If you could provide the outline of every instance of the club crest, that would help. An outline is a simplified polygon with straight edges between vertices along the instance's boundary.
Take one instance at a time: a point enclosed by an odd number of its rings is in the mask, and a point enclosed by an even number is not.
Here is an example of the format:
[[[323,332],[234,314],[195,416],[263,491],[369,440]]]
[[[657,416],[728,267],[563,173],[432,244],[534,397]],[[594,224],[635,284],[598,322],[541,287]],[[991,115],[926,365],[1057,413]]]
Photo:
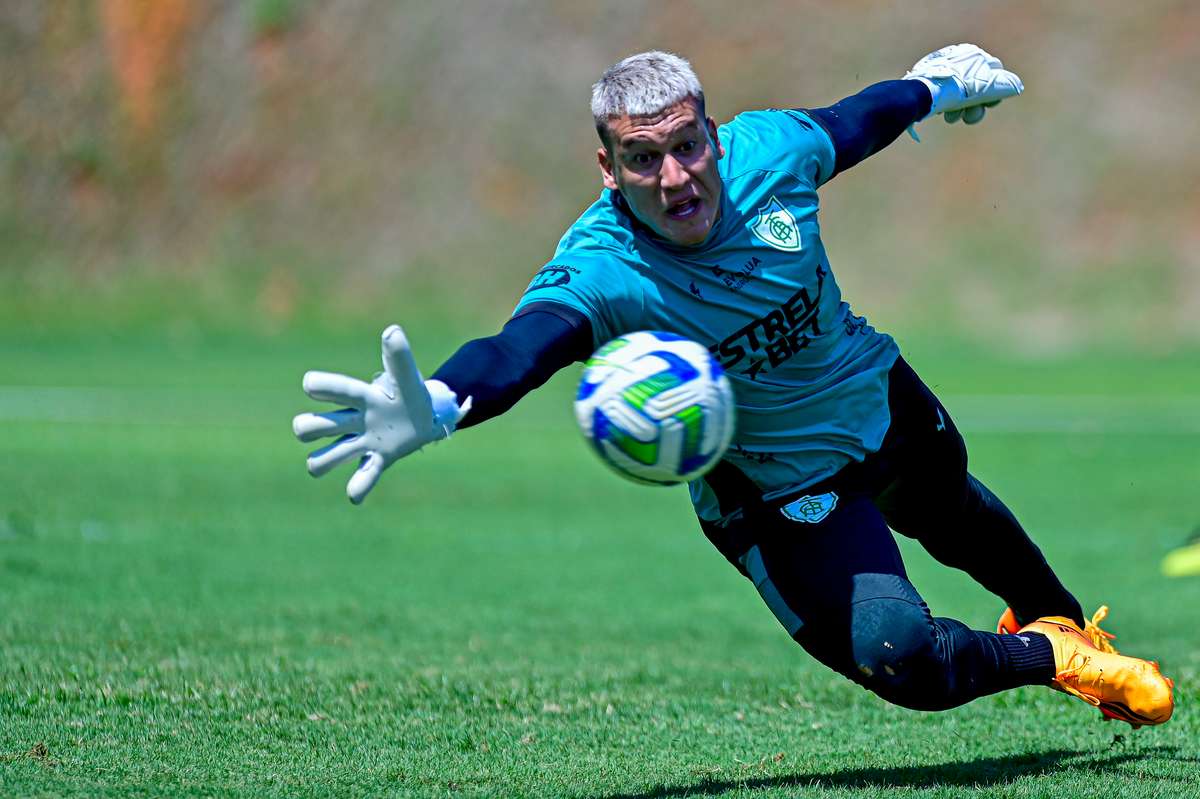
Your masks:
[[[775,196],[771,196],[767,204],[758,209],[758,214],[755,220],[750,226],[752,233],[763,242],[776,249],[787,252],[795,252],[801,250],[801,240],[797,224],[791,213]]]
[[[821,522],[836,508],[838,497],[833,491],[823,494],[814,496],[806,495],[780,508],[781,513],[789,519],[800,522],[814,524]]]

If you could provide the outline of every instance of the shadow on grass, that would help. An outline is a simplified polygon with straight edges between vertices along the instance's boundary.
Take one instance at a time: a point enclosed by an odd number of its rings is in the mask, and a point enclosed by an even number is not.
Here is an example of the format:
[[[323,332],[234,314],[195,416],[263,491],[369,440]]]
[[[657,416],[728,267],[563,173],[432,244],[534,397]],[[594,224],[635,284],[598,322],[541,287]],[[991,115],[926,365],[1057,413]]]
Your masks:
[[[1198,758],[1177,756],[1175,747],[1162,747],[1149,750],[1103,753],[1088,751],[1052,750],[1043,752],[910,767],[865,768],[828,772],[799,773],[774,777],[719,780],[707,779],[692,785],[674,787],[662,786],[642,793],[612,794],[602,799],[669,799],[687,796],[716,796],[730,790],[785,788],[854,788],[877,789],[971,787],[987,787],[1027,776],[1040,776],[1052,773],[1058,778],[1074,773],[1092,775],[1113,770],[1127,762],[1156,757],[1199,763]]]

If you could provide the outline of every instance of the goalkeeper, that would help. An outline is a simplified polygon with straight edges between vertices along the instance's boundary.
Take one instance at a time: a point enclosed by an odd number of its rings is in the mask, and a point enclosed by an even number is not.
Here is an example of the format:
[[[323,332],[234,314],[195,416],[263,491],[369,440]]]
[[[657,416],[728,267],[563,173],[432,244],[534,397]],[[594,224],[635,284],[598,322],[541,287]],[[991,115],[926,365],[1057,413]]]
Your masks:
[[[596,155],[605,190],[563,236],[552,260],[536,274],[501,333],[466,344],[427,381],[422,379],[400,327],[383,331],[384,372],[370,384],[324,371],[306,373],[303,388],[312,399],[340,403],[346,409],[296,416],[293,430],[302,441],[340,436],[307,460],[315,477],[348,460],[359,462],[346,490],[358,504],[392,462],[454,431],[499,415],[558,371],[618,335],[642,329],[669,331],[706,344],[728,372],[738,401],[735,443],[714,470],[689,486],[700,525],[713,544],[753,585],[790,636],[816,659],[887,700],[912,709],[941,710],[1020,685],[1046,685],[1068,693],[1133,726],[1164,723],[1173,711],[1172,685],[1151,662],[1118,654],[1099,626],[1104,607],[1089,621],[1005,505],[968,472],[964,442],[945,408],[899,355],[897,345],[843,302],[820,239],[817,188],[894,141],[905,129],[933,115],[974,125],[997,103],[1022,92],[1019,78],[974,44],[946,47],[919,60],[903,79],[880,82],[827,108],[746,111],[719,128],[705,113],[704,93],[688,62],[661,51],[634,55],[609,68],[593,88],[592,110],[601,144]],[[964,571],[1009,604],[994,635],[931,614],[907,575],[890,528],[917,540],[941,563]]]

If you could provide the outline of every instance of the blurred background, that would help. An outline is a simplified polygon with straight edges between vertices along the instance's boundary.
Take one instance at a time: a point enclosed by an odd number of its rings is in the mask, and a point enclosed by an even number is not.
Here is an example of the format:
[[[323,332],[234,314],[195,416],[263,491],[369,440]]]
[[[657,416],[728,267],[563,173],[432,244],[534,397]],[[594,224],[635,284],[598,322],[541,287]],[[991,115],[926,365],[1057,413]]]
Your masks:
[[[1056,358],[1090,350],[1169,355],[1200,342],[1200,115],[1195,68],[1200,51],[1200,5],[1190,2],[842,2],[486,2],[313,2],[309,0],[18,0],[0,4],[0,322],[18,337],[85,325],[94,331],[126,327],[185,339],[217,330],[277,336],[298,329],[372,331],[396,319],[450,336],[489,334],[505,319],[531,273],[548,259],[562,231],[599,191],[588,102],[590,85],[609,63],[643,48],[673,49],[693,60],[718,123],[747,108],[828,104],[874,81],[900,76],[921,55],[947,42],[977,41],[1022,76],[1028,91],[972,129],[925,122],[920,145],[904,137],[885,153],[837,179],[823,192],[825,240],[844,292],[856,309],[898,336],[946,337],[1024,358]]]

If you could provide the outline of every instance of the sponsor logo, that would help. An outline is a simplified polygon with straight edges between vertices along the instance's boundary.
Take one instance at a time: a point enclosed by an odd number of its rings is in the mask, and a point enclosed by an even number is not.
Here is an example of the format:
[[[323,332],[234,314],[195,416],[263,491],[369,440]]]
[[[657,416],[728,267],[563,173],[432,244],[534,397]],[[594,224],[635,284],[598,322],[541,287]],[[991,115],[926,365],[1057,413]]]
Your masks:
[[[779,461],[773,453],[765,452],[753,452],[746,449],[742,446],[738,444],[734,444],[732,448],[733,453],[738,457],[753,461],[759,464],[774,463]]]
[[[726,371],[748,360],[747,367],[740,372],[754,380],[765,370],[779,366],[811,343],[811,337],[822,334],[817,321],[823,288],[824,278],[828,273],[823,266],[818,265],[815,292],[810,292],[808,287],[802,287],[782,305],[735,331],[720,342],[708,347]]]
[[[796,500],[781,507],[780,511],[785,517],[794,521],[813,524],[823,521],[836,507],[839,498],[834,491],[819,495],[805,495]]]
[[[580,274],[578,268],[562,264],[552,264],[543,268],[536,273],[525,293],[540,289],[551,288],[568,284],[572,276]]]
[[[847,336],[862,335],[866,335],[868,323],[865,318],[857,316],[848,312],[843,322]]]
[[[712,274],[723,282],[726,287],[736,291],[741,290],[750,280],[754,275],[755,270],[763,263],[758,257],[750,257],[738,270],[728,270],[718,266],[711,267]]]
[[[749,224],[751,232],[762,241],[773,248],[787,252],[798,252],[801,248],[801,239],[797,224],[791,213],[775,196],[771,196],[767,204],[758,209],[756,220]]]

